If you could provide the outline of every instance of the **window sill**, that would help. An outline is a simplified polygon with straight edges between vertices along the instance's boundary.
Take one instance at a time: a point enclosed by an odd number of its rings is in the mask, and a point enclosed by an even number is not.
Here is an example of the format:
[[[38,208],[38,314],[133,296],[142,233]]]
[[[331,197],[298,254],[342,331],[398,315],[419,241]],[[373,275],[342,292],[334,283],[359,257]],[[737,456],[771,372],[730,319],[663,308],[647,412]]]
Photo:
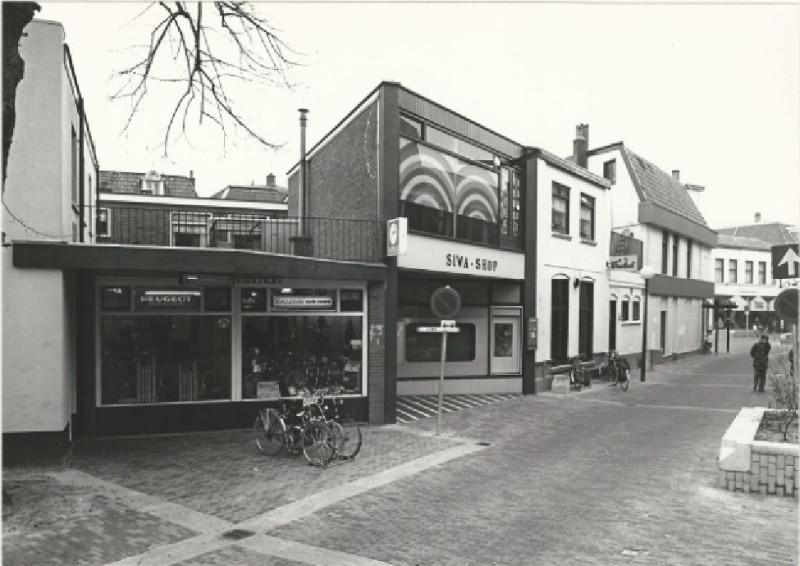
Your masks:
[[[621,323],[623,326],[627,326],[640,325],[641,323],[641,321],[637,320],[636,321],[630,320],[626,321],[622,321]]]
[[[552,236],[556,238],[562,239],[570,241],[572,240],[572,236],[559,232],[552,232]]]
[[[595,240],[591,240],[583,239],[583,238],[579,241],[583,244],[593,246],[597,246],[597,242]]]

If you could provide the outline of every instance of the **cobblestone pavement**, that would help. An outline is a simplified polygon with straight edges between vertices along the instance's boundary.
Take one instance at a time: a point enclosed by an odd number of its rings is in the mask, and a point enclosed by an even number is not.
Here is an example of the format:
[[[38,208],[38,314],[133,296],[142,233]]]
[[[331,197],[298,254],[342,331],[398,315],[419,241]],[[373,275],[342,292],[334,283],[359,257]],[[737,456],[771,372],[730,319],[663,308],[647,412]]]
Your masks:
[[[752,340],[733,340],[731,354],[700,356],[656,367],[641,384],[637,370],[627,393],[601,383],[579,393],[528,396],[442,415],[442,437],[434,437],[435,417],[397,426],[364,427],[364,448],[354,462],[335,464],[325,471],[304,465],[303,456],[270,458],[258,454],[249,435],[243,431],[83,442],[76,447],[67,470],[5,470],[4,482],[19,486],[13,512],[24,509],[26,486],[38,485],[61,508],[36,526],[15,517],[3,524],[3,564],[105,564],[128,558],[124,563],[159,564],[261,564],[281,566],[300,564],[394,565],[575,564],[797,564],[797,500],[723,491],[716,487],[718,442],[741,406],[767,405],[767,396],[753,393],[750,361],[746,353]],[[119,487],[119,493],[52,481],[61,473],[87,474]],[[221,527],[191,529],[151,501],[164,501]],[[256,533],[241,540],[225,540],[220,533],[238,525]],[[435,458],[481,441],[492,445]],[[197,552],[185,554],[196,542]]]

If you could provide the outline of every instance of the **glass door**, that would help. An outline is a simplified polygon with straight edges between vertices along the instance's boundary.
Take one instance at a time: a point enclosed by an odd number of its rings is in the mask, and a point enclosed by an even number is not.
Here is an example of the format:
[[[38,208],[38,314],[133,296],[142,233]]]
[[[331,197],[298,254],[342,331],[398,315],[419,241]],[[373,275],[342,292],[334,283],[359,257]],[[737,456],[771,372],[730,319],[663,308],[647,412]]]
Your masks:
[[[520,351],[520,325],[520,315],[500,315],[494,314],[491,319],[491,374],[520,374]]]

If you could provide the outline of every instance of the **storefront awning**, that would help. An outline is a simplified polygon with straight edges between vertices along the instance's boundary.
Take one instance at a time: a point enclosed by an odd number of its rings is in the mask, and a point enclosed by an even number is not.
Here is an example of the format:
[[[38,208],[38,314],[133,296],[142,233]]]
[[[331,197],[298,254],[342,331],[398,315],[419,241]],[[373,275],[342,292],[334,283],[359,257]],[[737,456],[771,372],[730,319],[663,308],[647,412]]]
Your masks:
[[[14,267],[22,269],[79,269],[133,272],[138,271],[173,273],[177,272],[218,273],[241,277],[261,275],[291,279],[314,279],[380,281],[386,280],[386,266],[381,264],[340,261],[233,249],[199,248],[178,248],[120,245],[71,244],[60,242],[15,241],[12,246]]]

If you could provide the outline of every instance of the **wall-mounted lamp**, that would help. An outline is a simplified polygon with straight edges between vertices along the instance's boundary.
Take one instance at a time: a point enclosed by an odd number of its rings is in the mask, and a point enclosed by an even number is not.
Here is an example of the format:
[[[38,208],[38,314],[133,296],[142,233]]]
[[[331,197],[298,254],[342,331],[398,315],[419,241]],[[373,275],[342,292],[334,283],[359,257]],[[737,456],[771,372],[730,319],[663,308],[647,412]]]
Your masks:
[[[573,282],[573,286],[574,288],[578,288],[580,285],[580,279],[576,278]]]

